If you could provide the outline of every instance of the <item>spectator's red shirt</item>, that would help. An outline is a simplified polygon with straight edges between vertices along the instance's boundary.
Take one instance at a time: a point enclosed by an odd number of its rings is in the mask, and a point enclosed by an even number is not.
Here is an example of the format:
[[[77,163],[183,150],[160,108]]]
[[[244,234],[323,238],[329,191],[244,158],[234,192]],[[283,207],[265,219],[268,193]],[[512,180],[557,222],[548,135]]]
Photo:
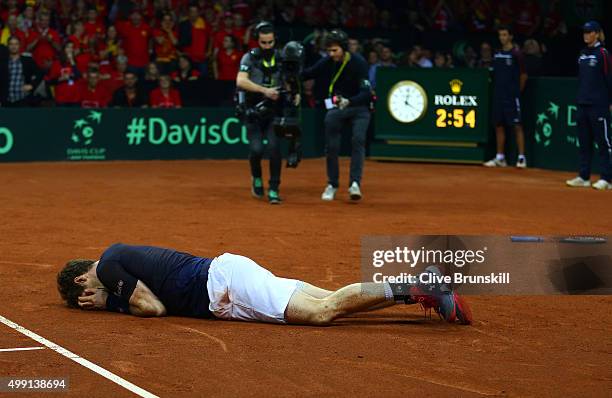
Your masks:
[[[78,70],[83,74],[86,73],[90,63],[98,62],[99,61],[99,57],[95,54],[91,54],[90,52],[83,52],[75,56],[75,59]]]
[[[108,90],[103,83],[99,82],[95,89],[91,90],[88,86],[87,81],[84,79],[80,81],[79,88],[79,102],[82,108],[102,108],[107,106],[111,99],[111,96]]]
[[[106,72],[110,75],[110,79],[106,80],[105,81],[105,82],[108,86],[110,93],[113,93],[118,89],[123,86],[124,86],[124,77],[123,73],[120,72],[115,69],[113,69],[108,72]]]
[[[165,62],[169,62],[177,58],[177,50],[171,39],[170,34],[164,30],[160,29],[155,29],[153,32],[153,36],[155,39],[155,45],[154,47],[157,61]],[[157,38],[163,36],[164,40],[162,44],[157,44]],[[175,31],[173,31],[174,37],[176,40],[178,37],[178,33]]]
[[[187,53],[193,62],[200,63],[205,61],[207,57],[208,45],[210,38],[210,29],[203,18],[199,18],[194,25],[193,23],[191,33],[192,39],[191,44],[183,49],[185,53]]]
[[[105,35],[106,30],[104,26],[101,22],[97,21],[93,23],[89,22],[86,22],[83,24],[86,35],[92,37],[96,36],[96,35],[101,37]]]
[[[8,17],[11,15],[19,16],[19,12],[20,13],[18,8],[15,9],[11,11],[7,9],[4,9],[0,11],[0,21],[1,21],[5,22],[8,21]]]
[[[147,24],[143,23],[139,26],[134,26],[130,21],[117,21],[116,26],[118,31],[123,40],[123,47],[128,60],[128,65],[135,67],[145,67],[149,62],[149,41],[151,37],[151,29]]]
[[[75,49],[79,49],[83,50],[88,48],[89,37],[85,34],[84,34],[80,37],[77,36],[73,34],[68,37],[68,41],[72,42],[74,44],[75,48]]]
[[[199,78],[200,74],[199,70],[193,69],[189,72],[187,78],[183,78],[180,71],[173,71],[170,75],[171,79],[178,82],[195,78]]]
[[[53,62],[53,63],[45,79],[46,81],[56,80],[65,75],[69,75],[72,79],[59,82],[55,85],[54,94],[55,100],[57,104],[74,104],[79,102],[79,89],[80,85],[77,76],[77,71],[75,66],[67,65],[63,65],[57,60]]]
[[[221,50],[217,55],[217,62],[218,80],[235,80],[237,75],[242,55],[243,54],[235,50],[230,54],[227,54],[226,50]]]
[[[235,30],[228,32],[224,30],[220,30],[222,31],[216,32],[213,36],[213,44],[212,42],[213,49],[217,49],[222,50],[223,48],[223,43],[225,36],[234,36],[237,40],[239,45],[243,44],[242,43],[242,38],[237,35]]]
[[[182,104],[179,92],[175,88],[170,88],[167,96],[162,93],[161,89],[159,87],[151,91],[150,96],[150,104],[152,107],[163,108],[172,108],[181,107]]]
[[[40,39],[32,51],[32,56],[34,60],[39,67],[43,67],[46,61],[53,61],[58,54],[51,44],[51,41],[61,45],[61,41],[58,32],[50,28],[45,33],[45,38],[42,37],[43,33],[36,28],[33,28],[29,33],[27,41],[27,45],[40,38]]]

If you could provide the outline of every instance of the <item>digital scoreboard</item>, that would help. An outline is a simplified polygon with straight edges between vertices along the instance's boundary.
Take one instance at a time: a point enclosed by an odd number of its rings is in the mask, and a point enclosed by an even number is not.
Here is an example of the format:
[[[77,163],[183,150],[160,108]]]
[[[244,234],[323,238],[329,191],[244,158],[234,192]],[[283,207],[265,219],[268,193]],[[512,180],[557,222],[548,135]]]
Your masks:
[[[489,130],[489,72],[485,69],[428,69],[406,68],[378,68],[376,90],[378,98],[375,119],[375,137],[384,141],[386,145],[418,146],[426,156],[422,160],[432,157],[434,161],[437,155],[432,153],[437,151],[442,154],[440,160],[461,161],[462,159],[473,162],[481,161],[483,143],[487,142]],[[407,157],[420,157],[416,148],[411,151],[404,148],[404,152],[411,152]],[[454,152],[449,148],[464,148]],[[469,153],[465,148],[477,148]],[[381,148],[379,143],[373,149]]]

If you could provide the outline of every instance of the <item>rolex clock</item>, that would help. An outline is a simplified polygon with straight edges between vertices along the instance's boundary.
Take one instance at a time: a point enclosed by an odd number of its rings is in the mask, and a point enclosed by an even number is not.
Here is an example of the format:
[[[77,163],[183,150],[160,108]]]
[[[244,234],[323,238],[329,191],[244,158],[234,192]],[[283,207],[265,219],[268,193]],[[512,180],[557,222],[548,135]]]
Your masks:
[[[404,80],[397,83],[389,90],[388,97],[388,109],[391,116],[400,123],[413,123],[419,120],[426,114],[428,101],[426,92],[421,85],[413,81],[408,80]]]

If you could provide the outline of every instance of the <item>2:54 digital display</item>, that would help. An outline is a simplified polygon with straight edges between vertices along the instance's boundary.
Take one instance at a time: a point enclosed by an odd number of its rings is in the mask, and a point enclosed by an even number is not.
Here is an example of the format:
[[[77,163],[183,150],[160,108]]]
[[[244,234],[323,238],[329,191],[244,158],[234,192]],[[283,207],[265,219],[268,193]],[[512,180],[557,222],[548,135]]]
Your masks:
[[[436,116],[436,122],[435,124],[437,128],[464,128],[464,127],[472,129],[476,127],[476,109],[469,109],[466,114],[466,109],[455,108],[451,109],[439,108],[435,110]]]

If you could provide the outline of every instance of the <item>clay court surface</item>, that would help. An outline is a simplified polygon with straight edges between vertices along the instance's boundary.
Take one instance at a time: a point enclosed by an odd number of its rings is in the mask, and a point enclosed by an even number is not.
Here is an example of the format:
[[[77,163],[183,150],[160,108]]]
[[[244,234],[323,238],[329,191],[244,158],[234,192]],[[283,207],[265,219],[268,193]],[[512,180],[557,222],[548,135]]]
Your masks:
[[[564,188],[563,181],[574,174],[535,170],[492,170],[479,167],[366,162],[363,186],[364,201],[354,205],[346,199],[347,161],[342,164],[340,200],[324,204],[319,198],[325,183],[323,158],[304,161],[297,170],[283,170],[282,206],[273,206],[250,198],[247,161],[200,161],[0,164],[0,314],[151,393],[160,396],[325,396],[436,397],[479,396],[537,397],[558,396],[607,396],[612,389],[612,298],[604,296],[469,297],[476,320],[474,326],[462,327],[425,319],[418,306],[400,306],[347,319],[327,328],[284,326],[178,318],[141,319],[114,313],[92,313],[64,308],[55,290],[55,275],[66,260],[76,257],[97,258],[108,245],[119,242],[166,246],[204,256],[214,256],[226,251],[248,255],[280,276],[302,279],[329,289],[360,280],[360,238],[369,234],[610,234],[612,230],[612,192]],[[41,377],[70,377],[70,391],[59,396],[113,397],[134,396],[129,391],[49,349],[30,351],[0,352],[0,376]],[[0,349],[42,345],[0,323]]]

